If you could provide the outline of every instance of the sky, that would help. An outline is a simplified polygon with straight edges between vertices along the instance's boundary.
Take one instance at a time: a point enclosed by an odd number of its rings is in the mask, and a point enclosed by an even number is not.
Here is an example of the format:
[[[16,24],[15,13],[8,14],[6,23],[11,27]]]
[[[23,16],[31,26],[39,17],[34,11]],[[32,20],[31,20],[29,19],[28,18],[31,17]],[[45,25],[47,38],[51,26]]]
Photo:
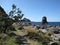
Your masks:
[[[21,8],[19,9],[23,11],[21,12],[25,15],[23,16],[31,20],[32,21],[40,22],[41,21],[43,16],[46,16],[47,17],[47,21],[51,22],[55,22],[53,21],[58,22],[56,21],[60,22],[60,0],[0,0],[0,6],[3,7],[7,14],[11,11],[11,7],[13,3],[14,4],[18,7],[16,8]]]

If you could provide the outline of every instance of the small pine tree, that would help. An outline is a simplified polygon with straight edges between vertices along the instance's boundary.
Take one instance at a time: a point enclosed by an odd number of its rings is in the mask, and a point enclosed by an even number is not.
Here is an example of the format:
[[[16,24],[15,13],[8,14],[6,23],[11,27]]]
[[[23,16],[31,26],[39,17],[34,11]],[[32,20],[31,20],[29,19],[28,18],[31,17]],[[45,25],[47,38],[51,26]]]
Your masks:
[[[47,27],[48,21],[47,23],[47,18],[44,16],[42,19],[42,23],[43,29],[47,29]]]
[[[23,13],[22,15],[22,12],[19,8],[18,9],[14,3],[12,6],[12,9],[9,14],[10,18],[14,19],[16,21],[21,20],[24,15]]]
[[[48,24],[47,19],[45,16],[42,18],[42,24]]]

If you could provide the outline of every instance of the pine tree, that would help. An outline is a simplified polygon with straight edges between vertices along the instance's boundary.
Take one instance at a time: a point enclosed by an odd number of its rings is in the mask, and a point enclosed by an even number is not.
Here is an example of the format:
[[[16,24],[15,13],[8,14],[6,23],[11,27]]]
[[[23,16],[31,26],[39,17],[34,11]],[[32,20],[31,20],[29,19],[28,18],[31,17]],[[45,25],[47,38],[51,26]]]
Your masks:
[[[42,19],[42,23],[43,29],[47,29],[47,27],[48,21],[47,23],[47,18],[44,16]]]
[[[0,5],[0,32],[6,33],[7,29],[12,25],[13,20],[10,18],[9,17],[8,13],[7,15],[6,13],[2,7]]]
[[[47,23],[47,18],[44,16],[42,19],[42,24],[47,24],[48,22]]]
[[[17,21],[21,20],[24,15],[23,13],[22,15],[22,11],[18,8],[17,8],[15,4],[12,5],[12,10],[10,11],[9,16],[17,22]]]

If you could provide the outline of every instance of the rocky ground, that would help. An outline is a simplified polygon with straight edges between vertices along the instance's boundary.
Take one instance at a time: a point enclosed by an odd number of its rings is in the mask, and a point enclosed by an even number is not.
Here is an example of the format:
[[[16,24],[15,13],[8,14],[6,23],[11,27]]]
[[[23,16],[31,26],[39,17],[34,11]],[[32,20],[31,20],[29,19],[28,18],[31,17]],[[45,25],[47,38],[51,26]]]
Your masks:
[[[28,26],[23,28],[30,30],[28,29],[35,31],[44,33],[44,34],[49,36],[53,39],[50,40],[53,40],[48,43],[51,44],[51,42],[57,43],[55,42],[60,43],[60,26],[48,26],[48,28],[46,29],[39,28],[39,31],[36,27],[30,26]],[[59,45],[60,45],[60,44],[59,43]]]
[[[51,40],[48,43],[49,45],[53,44],[51,42],[53,42],[53,43],[58,43],[60,45],[59,41],[60,42],[60,26],[48,26],[47,29],[44,29],[42,27],[39,27],[39,29],[36,26],[23,26],[24,29],[21,30],[19,29],[19,30],[17,30],[17,32],[15,32],[17,34],[22,36],[24,36],[28,34],[28,32],[33,32],[34,33],[36,32],[38,36],[40,32],[44,36],[42,38],[45,36],[47,36],[46,38],[48,37],[48,38],[51,37]],[[38,43],[36,40],[35,41],[33,40],[34,39],[34,35],[33,34],[31,34],[30,36],[28,35],[28,37],[24,37],[28,41],[26,43],[29,43],[29,45],[37,45]],[[28,38],[29,37],[32,35],[32,37],[31,36],[32,40]],[[16,27],[18,27],[17,25]],[[42,45],[41,43],[40,45]],[[32,43],[32,42],[34,42]],[[36,36],[37,37],[37,36]],[[33,37],[33,38],[32,37]],[[45,39],[45,38],[44,39]]]

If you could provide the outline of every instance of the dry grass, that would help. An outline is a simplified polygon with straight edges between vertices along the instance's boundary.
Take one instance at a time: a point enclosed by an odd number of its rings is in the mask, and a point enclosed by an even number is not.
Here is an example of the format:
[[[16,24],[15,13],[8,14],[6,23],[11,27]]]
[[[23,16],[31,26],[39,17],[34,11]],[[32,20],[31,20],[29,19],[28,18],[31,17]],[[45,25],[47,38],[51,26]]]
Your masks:
[[[29,45],[38,45],[38,42],[33,40],[27,39],[29,41],[27,42],[31,44]]]
[[[18,30],[18,26],[14,25],[15,27],[16,29],[17,27],[17,31],[13,32],[17,35],[27,35],[29,33],[27,32],[32,32],[37,34],[41,36],[43,39],[47,39],[47,40],[51,38],[46,34],[46,35],[41,32],[38,33],[38,32],[35,27],[34,29],[32,26],[24,26],[24,29],[22,30]],[[43,45],[37,41],[36,41],[29,39],[26,37],[28,41],[30,44],[31,45]],[[49,31],[48,33],[50,33]]]

